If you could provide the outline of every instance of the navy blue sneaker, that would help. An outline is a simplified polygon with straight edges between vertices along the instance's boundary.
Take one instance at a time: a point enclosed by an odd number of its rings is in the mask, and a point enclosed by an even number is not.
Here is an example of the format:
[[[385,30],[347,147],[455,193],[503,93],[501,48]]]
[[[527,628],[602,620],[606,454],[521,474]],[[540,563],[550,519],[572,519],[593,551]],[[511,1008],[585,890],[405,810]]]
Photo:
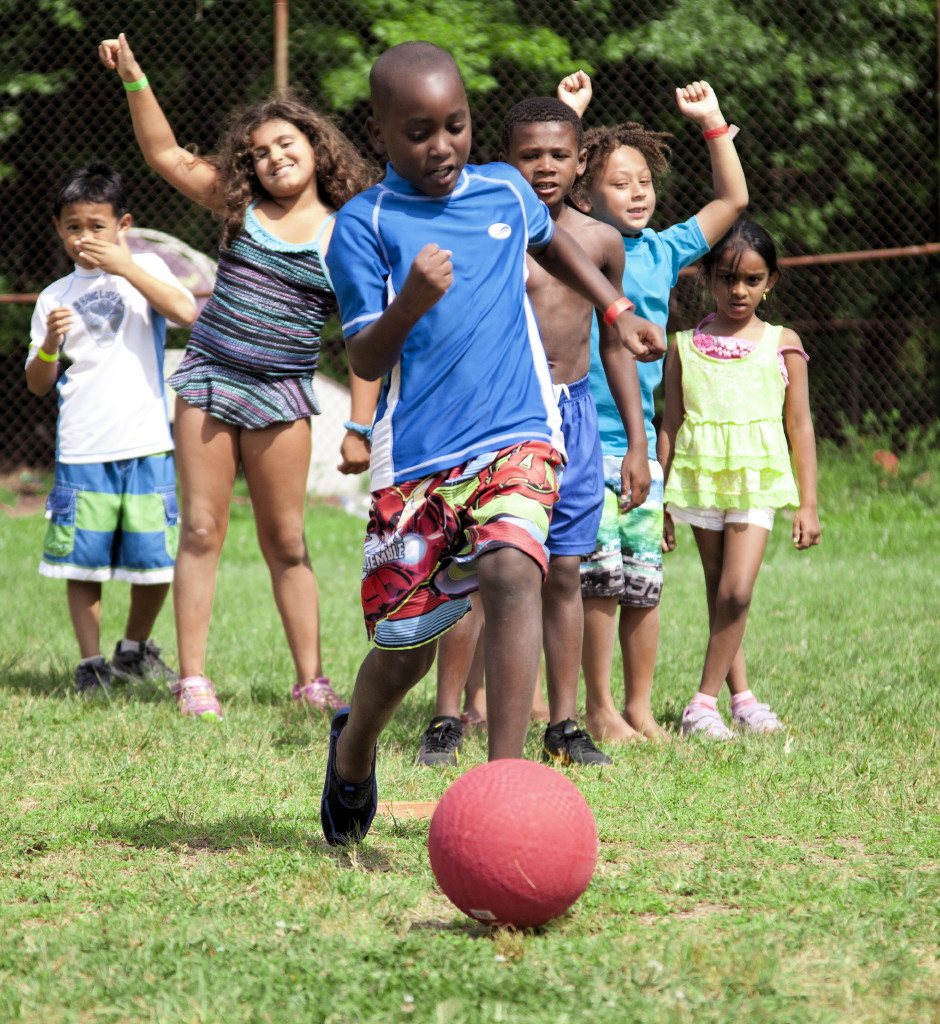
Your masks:
[[[321,800],[321,824],[326,841],[331,845],[346,845],[360,842],[368,832],[377,810],[378,800],[374,751],[370,776],[361,783],[349,784],[335,770],[336,743],[348,720],[349,708],[343,708],[332,717],[328,758],[323,793]]]

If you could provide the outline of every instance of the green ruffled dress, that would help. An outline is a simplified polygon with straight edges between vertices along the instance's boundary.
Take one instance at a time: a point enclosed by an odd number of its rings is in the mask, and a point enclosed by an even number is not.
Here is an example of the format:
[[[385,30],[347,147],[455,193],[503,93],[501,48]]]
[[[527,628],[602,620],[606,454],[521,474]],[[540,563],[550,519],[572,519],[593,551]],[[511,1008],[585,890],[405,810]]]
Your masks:
[[[799,505],[799,495],[792,471],[782,417],[785,388],[777,356],[782,327],[767,324],[761,339],[751,353],[738,359],[719,359],[700,352],[693,343],[693,330],[677,333],[675,340],[682,367],[682,382],[685,416],[676,438],[674,456],[663,499],[680,507],[714,507],[720,509],[776,508]]]

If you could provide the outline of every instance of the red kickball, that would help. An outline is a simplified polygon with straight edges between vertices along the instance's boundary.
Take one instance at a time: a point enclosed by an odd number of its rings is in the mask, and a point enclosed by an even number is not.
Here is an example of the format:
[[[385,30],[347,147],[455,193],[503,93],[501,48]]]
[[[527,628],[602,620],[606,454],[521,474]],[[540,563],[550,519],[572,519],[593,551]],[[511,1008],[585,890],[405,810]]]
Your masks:
[[[598,842],[596,823],[589,806],[575,786],[563,774],[533,761],[507,759],[489,762],[469,770],[446,790],[432,817],[429,835],[430,864],[443,892],[463,913],[485,924],[523,928],[541,925],[561,915],[579,898],[591,880],[596,865]]]

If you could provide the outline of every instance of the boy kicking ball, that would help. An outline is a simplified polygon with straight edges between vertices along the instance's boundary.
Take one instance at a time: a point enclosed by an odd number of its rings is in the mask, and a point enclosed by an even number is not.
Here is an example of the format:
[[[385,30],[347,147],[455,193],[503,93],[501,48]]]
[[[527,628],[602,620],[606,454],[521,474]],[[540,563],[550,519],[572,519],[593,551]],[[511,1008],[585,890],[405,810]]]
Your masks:
[[[375,645],[360,667],[350,708],[334,715],[321,808],[323,831],[330,844],[356,842],[369,830],[377,805],[375,744],[404,696],[431,667],[438,637],[467,613],[470,592],[478,587],[487,625],[488,733],[489,759],[522,756],[541,647],[540,591],[547,564],[545,541],[564,450],[549,369],[525,292],[525,251],[608,313],[621,341],[640,355],[663,346],[660,331],[628,313],[633,305],[588,261],[574,239],[554,225],[546,208],[518,172],[506,165],[467,166],[471,136],[468,104],[457,65],[447,51],[425,42],[395,46],[380,57],[370,75],[374,112],[368,124],[373,146],[390,162],[382,182],[347,203],[339,212],[327,261],[339,301],[351,366],[364,379],[386,378],[373,427],[371,475],[373,500],[366,540],[362,592],[367,629]]]

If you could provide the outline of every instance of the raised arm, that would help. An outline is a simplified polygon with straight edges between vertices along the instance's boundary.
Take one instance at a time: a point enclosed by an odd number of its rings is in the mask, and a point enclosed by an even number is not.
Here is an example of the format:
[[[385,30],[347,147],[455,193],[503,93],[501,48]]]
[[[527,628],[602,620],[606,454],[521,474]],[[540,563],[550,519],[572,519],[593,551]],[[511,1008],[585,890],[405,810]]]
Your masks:
[[[602,315],[619,299],[623,299],[622,286],[607,279],[588,257],[575,239],[557,224],[552,239],[540,250],[529,250],[531,256],[547,271],[591,302]],[[613,325],[623,345],[637,358],[644,361],[658,359],[666,349],[663,334],[659,327],[637,316],[631,311],[620,313],[613,321]]]
[[[676,99],[680,111],[696,123],[703,133],[707,133],[706,141],[712,168],[714,198],[695,215],[706,240],[710,247],[727,232],[749,203],[745,176],[730,131],[720,131],[726,124],[713,90],[707,82],[698,81],[676,90]]]
[[[592,86],[590,77],[582,69],[563,78],[557,88],[556,94],[558,99],[573,109],[579,118],[583,117],[592,97]]]
[[[799,338],[793,331],[785,330],[781,346],[792,350],[783,353],[789,381],[785,395],[784,408],[786,427],[791,448],[796,480],[800,497],[800,504],[792,522],[792,540],[797,549],[806,549],[820,542],[821,531],[818,516],[817,481],[817,467],[815,437],[809,403],[807,368]]]
[[[180,192],[214,212],[221,212],[225,207],[217,170],[210,162],[191,153],[178,144],[172,129],[122,32],[117,39],[107,39],[100,43],[98,49],[99,58],[105,66],[116,71],[124,83],[137,86],[127,91],[127,98],[136,138],[148,165]]]

